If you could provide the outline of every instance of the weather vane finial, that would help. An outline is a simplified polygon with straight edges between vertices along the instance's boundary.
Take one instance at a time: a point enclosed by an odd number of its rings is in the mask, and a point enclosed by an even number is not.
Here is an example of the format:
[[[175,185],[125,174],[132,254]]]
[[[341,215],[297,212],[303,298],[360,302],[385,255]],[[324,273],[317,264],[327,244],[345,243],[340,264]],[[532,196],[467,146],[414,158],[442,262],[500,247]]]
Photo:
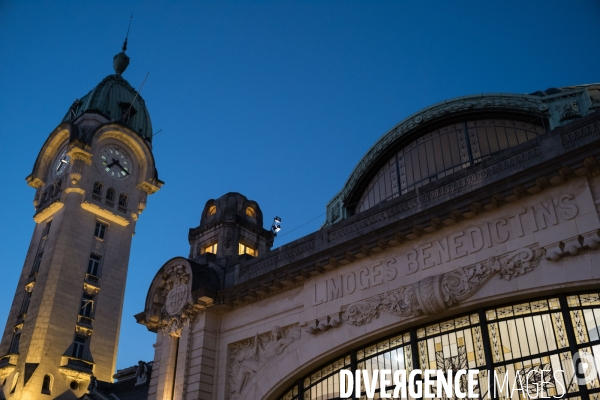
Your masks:
[[[128,28],[126,36],[122,49],[123,52],[125,52],[127,48],[128,35],[130,30],[132,18],[133,14],[131,14]]]
[[[131,15],[128,28],[126,36],[124,43],[122,47],[122,52],[118,54],[113,57],[113,66],[116,74],[120,76],[125,70],[129,64],[130,59],[125,53],[127,46],[128,36],[131,24],[132,17],[133,13]]]

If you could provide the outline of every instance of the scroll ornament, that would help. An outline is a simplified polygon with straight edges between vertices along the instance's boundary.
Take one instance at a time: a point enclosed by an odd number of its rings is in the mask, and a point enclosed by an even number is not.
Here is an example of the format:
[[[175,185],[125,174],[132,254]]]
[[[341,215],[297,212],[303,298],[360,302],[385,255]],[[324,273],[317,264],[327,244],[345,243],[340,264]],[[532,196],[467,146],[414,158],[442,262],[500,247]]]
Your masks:
[[[538,266],[545,253],[545,249],[522,248],[504,256],[491,257],[486,261],[462,268],[443,274],[427,277],[410,285],[399,288],[350,305],[346,309],[343,315],[343,319],[350,324],[358,326],[366,324],[379,317],[380,310],[396,316],[407,317],[426,315],[432,315],[443,311],[454,305],[466,300],[479,290],[491,277],[498,274],[501,279],[510,280],[515,277],[529,273]]]

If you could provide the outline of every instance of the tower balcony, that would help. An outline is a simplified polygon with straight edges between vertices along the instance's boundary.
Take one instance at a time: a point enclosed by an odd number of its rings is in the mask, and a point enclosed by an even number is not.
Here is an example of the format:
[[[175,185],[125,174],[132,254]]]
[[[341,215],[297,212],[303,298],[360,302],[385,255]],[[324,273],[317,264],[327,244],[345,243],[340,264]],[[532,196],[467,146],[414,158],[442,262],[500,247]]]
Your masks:
[[[93,375],[94,363],[89,361],[68,356],[61,356],[61,366],[59,367],[59,371],[71,379],[79,381],[86,379]]]
[[[77,324],[82,326],[85,328],[89,328],[89,329],[93,328],[93,319],[82,315],[78,315]]]
[[[84,280],[83,287],[86,292],[90,294],[95,294],[99,293],[100,289],[100,278],[96,276],[90,274],[86,274]]]

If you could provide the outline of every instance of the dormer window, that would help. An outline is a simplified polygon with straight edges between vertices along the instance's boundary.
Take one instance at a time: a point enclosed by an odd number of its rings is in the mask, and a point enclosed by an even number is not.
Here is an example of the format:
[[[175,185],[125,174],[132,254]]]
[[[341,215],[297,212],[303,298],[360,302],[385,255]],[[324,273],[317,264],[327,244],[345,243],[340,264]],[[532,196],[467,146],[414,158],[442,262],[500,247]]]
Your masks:
[[[118,104],[121,110],[121,122],[128,123],[129,123],[131,119],[137,112],[137,111],[131,104],[131,103],[120,102]]]
[[[207,214],[207,216],[211,216],[216,214],[217,208],[215,205],[211,205],[208,209]]]
[[[246,254],[256,257],[258,256],[258,252],[257,250],[242,243],[239,243],[239,255]]]
[[[208,253],[217,254],[217,247],[218,243],[216,242],[212,244],[207,246],[203,246],[201,249],[201,254]]]
[[[255,218],[256,216],[256,212],[254,208],[249,206],[249,207],[246,208],[246,215],[250,217]]]
[[[72,121],[76,118],[79,112],[80,106],[84,103],[79,99],[78,99],[74,101],[69,110],[69,119]]]

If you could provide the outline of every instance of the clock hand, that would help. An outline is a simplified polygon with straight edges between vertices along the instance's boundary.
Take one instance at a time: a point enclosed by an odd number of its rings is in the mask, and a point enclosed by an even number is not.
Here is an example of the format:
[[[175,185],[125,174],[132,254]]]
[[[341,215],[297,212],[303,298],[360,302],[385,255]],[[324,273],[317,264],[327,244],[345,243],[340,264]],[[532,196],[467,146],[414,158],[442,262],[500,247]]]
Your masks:
[[[125,174],[129,175],[129,172],[122,166],[121,165],[119,161],[117,160],[116,159],[116,163],[119,167]]]

